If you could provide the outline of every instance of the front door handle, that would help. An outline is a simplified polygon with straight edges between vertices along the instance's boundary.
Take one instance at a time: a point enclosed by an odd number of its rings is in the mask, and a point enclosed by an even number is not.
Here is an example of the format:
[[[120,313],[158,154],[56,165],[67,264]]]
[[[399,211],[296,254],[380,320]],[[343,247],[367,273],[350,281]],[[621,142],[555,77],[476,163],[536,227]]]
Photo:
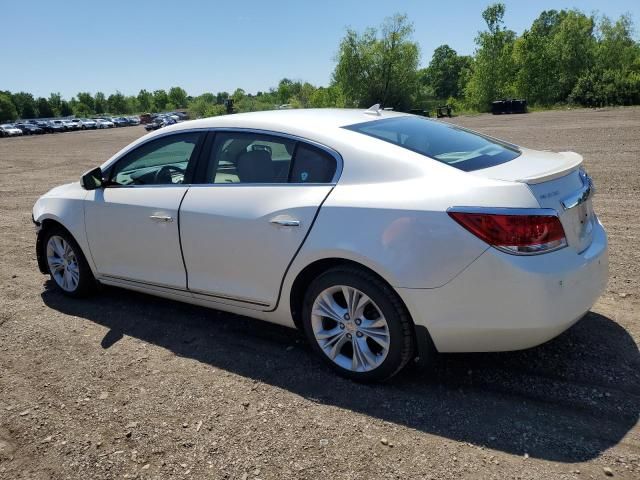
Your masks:
[[[300,226],[300,222],[299,220],[289,219],[279,219],[278,218],[270,220],[270,223],[275,225],[277,226],[294,227],[298,227]]]
[[[173,217],[169,216],[159,215],[151,215],[149,218],[157,222],[163,222],[168,223],[173,222]]]

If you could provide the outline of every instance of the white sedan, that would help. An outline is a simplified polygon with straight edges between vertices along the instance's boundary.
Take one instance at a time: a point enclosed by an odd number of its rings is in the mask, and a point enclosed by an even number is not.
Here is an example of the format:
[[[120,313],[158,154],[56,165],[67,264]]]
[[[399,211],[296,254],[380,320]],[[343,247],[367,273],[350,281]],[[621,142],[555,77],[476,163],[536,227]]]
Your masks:
[[[98,118],[96,120],[95,118],[96,128],[100,129],[111,128],[115,127],[115,124],[111,121],[106,119]]]
[[[97,283],[126,288],[303,329],[314,349],[337,372],[360,381],[390,378],[413,359],[428,363],[435,352],[478,352],[523,349],[543,343],[569,328],[590,309],[608,282],[607,236],[592,208],[593,185],[578,154],[542,152],[519,147],[447,123],[372,107],[368,110],[284,110],[224,116],[180,123],[141,137],[75,183],[57,187],[40,198],[33,207],[39,267],[63,293],[75,297],[92,293]]]

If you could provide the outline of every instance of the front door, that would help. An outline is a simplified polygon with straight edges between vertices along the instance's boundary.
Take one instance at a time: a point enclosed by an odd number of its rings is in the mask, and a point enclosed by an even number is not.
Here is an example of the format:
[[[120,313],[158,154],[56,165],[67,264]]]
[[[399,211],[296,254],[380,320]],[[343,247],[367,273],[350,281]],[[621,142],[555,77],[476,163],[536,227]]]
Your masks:
[[[186,275],[181,255],[178,220],[179,206],[188,189],[184,179],[189,175],[191,163],[195,158],[203,133],[188,132],[169,135],[147,142],[128,153],[114,164],[105,174],[108,178],[107,187],[89,192],[85,208],[86,228],[91,254],[99,276],[102,276],[182,289],[186,289]]]

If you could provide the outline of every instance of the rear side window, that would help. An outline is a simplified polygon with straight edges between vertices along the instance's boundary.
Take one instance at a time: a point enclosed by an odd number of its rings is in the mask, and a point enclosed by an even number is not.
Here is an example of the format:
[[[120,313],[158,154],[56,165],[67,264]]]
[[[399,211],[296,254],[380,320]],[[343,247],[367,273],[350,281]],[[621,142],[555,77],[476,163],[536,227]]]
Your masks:
[[[295,151],[295,155],[289,179],[289,183],[330,183],[334,176],[336,169],[336,161],[334,157],[316,147],[303,143],[299,143]]]
[[[520,155],[520,151],[514,146],[467,130],[454,125],[435,121],[420,117],[406,116],[372,121],[351,125],[344,128],[360,133],[394,144],[464,171],[472,171],[492,167],[512,160]]]
[[[284,184],[288,183],[303,184],[332,183],[338,164],[334,157],[322,149],[295,139],[274,134],[234,131],[216,132],[207,162],[202,168],[202,183],[209,184]]]

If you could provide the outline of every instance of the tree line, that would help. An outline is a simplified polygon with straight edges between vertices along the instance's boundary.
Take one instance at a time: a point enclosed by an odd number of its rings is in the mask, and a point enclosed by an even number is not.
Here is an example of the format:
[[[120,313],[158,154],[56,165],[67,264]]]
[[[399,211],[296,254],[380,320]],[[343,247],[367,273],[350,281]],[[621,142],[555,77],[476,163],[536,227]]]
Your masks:
[[[488,111],[491,101],[502,98],[525,98],[530,105],[545,107],[561,104],[588,106],[640,104],[640,43],[634,39],[634,28],[630,16],[623,15],[614,21],[605,16],[588,15],[576,9],[543,11],[519,37],[504,24],[505,4],[495,3],[481,13],[487,27],[475,37],[476,48],[473,55],[460,55],[446,44],[436,48],[428,65],[420,68],[420,47],[413,39],[413,25],[404,14],[386,19],[379,28],[367,28],[361,33],[349,28],[340,42],[334,71],[329,85],[325,87],[286,78],[267,91],[250,94],[239,88],[232,92],[205,93],[192,98],[182,87],[151,91],[142,90],[136,95],[126,96],[119,92],[112,94],[81,92],[67,101],[57,93],[37,98],[26,92],[13,93],[0,90],[0,121],[29,118],[73,115],[83,117],[106,113],[121,114],[188,109],[193,117],[215,116],[226,113],[225,102],[231,98],[237,112],[272,109],[285,104],[291,108],[356,107],[365,108],[376,103],[399,110],[429,109],[438,104],[448,103],[458,110]]]

